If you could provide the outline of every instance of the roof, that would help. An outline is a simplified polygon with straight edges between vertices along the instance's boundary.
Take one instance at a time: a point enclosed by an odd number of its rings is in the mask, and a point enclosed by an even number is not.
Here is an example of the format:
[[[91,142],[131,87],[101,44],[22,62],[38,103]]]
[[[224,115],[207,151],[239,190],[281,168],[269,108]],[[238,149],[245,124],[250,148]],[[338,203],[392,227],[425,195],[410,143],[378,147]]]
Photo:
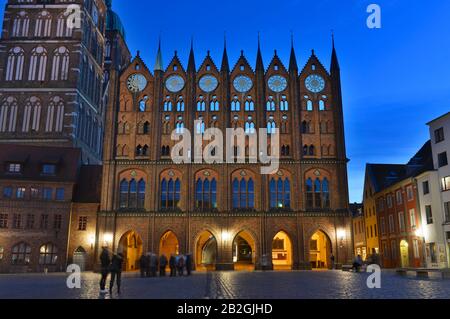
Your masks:
[[[435,122],[443,119],[447,117],[448,116],[450,116],[450,112],[447,113],[433,120],[426,124],[429,126]]]
[[[81,203],[100,203],[101,197],[102,171],[102,166],[98,165],[84,165],[80,167],[80,172],[77,184],[74,191],[74,202]]]
[[[377,193],[403,180],[417,176],[428,170],[433,170],[433,161],[431,145],[431,141],[428,141],[409,161],[407,164],[367,164],[367,172],[376,193]]]
[[[81,153],[80,149],[73,148],[18,145],[0,144],[0,179],[17,180],[26,180],[56,182],[76,182],[77,178],[79,164],[81,161]],[[22,164],[22,170],[21,174],[11,174],[6,171],[6,164],[13,163]],[[52,164],[57,166],[55,175],[50,176],[46,175],[42,175],[42,164]]]
[[[126,37],[125,29],[119,16],[112,9],[112,0],[107,0],[106,2],[107,6],[106,21],[106,30],[109,31],[118,31],[121,36],[122,36],[125,41]]]

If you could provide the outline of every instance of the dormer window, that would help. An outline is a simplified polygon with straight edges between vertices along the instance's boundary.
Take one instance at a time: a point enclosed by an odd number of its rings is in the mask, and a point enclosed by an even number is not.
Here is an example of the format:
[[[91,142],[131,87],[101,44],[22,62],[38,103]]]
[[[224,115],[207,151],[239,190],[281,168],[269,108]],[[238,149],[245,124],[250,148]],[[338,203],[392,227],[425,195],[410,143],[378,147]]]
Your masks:
[[[245,70],[245,66],[244,65],[240,65],[240,70],[243,71]]]
[[[137,64],[136,63],[135,70],[140,70],[140,66],[141,65]]]
[[[178,66],[176,65],[174,65],[173,68],[174,71],[177,71],[178,70]]]
[[[7,172],[13,174],[20,174],[22,171],[22,164],[18,163],[9,163],[7,166]]]
[[[274,70],[277,71],[279,70],[279,66],[278,65],[274,65]]]
[[[206,68],[207,71],[210,71],[211,70],[211,66],[209,65],[207,65]]]
[[[314,63],[312,66],[312,70],[315,71],[316,70],[316,66]]]
[[[45,175],[55,175],[56,173],[56,165],[52,164],[44,164],[42,167],[42,174]]]

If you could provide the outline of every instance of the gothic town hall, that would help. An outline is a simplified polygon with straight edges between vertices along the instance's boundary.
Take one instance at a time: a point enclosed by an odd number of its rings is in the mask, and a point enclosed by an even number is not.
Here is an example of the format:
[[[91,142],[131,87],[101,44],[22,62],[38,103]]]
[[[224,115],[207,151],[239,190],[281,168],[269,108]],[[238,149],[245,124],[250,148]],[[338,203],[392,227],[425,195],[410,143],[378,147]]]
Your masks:
[[[264,63],[259,43],[256,63],[248,61],[243,50],[236,61],[229,61],[226,44],[221,59],[216,61],[208,53],[200,59],[191,43],[188,63],[184,66],[176,52],[170,58],[160,47],[153,61],[144,61],[139,54],[132,58],[126,43],[125,29],[112,7],[112,0],[9,0],[6,6],[0,50],[0,207],[0,272],[59,271],[74,262],[86,270],[96,269],[101,248],[105,246],[114,251],[125,253],[127,271],[137,270],[139,256],[149,252],[167,255],[192,253],[196,270],[303,269],[326,269],[331,267],[333,256],[336,263],[343,264],[352,258],[351,216],[349,212],[346,153],[339,63],[333,40],[330,69],[325,68],[313,51],[300,69],[292,42],[289,64],[284,65],[276,53]],[[210,128],[242,128],[249,135],[260,128],[278,129],[280,137],[280,169],[271,175],[261,175],[260,164],[239,161],[210,164],[206,162],[175,164],[170,155],[177,142],[171,139],[172,132],[204,130]],[[81,27],[72,29],[67,26],[67,6],[77,3],[81,8]],[[235,149],[236,153],[249,155],[248,139],[242,150]]]

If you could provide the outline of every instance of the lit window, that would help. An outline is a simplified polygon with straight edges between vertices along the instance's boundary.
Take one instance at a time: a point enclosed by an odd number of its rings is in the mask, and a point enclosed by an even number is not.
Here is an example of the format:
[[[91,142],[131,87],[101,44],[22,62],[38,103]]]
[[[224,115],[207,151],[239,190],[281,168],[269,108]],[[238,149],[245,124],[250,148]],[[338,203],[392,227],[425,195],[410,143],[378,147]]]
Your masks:
[[[56,265],[57,260],[58,256],[57,254],[58,252],[57,247],[53,244],[48,244],[41,246],[40,251],[39,264],[42,265]]]
[[[65,198],[65,192],[64,188],[60,188],[56,189],[56,200],[61,201],[63,201]]]
[[[19,199],[24,199],[26,191],[26,189],[22,187],[18,187],[16,191],[16,198]]]
[[[8,173],[21,173],[22,169],[22,165],[17,163],[10,163],[9,165],[8,163],[8,167],[7,169]]]
[[[44,188],[43,191],[43,199],[46,200],[52,200],[53,190],[52,188]]]
[[[42,167],[42,174],[49,175],[55,175],[56,171],[56,165],[50,164],[44,164]]]

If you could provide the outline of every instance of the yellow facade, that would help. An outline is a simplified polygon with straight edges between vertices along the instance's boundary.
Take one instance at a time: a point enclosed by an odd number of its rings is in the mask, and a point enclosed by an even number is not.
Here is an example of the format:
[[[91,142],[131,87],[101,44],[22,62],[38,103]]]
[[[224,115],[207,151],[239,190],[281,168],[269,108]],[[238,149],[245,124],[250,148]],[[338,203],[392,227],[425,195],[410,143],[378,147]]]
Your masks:
[[[379,244],[379,230],[376,210],[376,206],[375,193],[374,188],[370,181],[370,179],[366,176],[364,191],[364,210],[365,232],[367,248],[367,256],[375,253],[378,254],[380,249]]]

